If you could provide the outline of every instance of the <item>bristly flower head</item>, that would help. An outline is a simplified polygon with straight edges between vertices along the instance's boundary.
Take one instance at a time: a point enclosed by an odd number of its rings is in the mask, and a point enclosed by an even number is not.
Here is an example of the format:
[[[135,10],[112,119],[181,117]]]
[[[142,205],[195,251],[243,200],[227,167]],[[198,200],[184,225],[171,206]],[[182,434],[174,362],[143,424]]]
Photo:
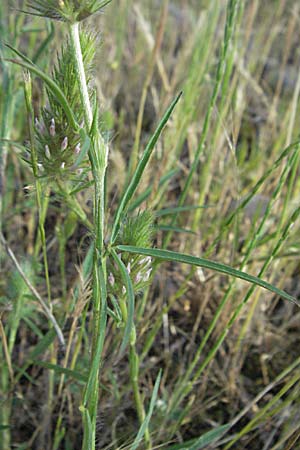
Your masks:
[[[47,104],[41,111],[35,122],[35,144],[37,156],[37,164],[39,171],[38,176],[45,179],[54,181],[75,179],[88,168],[85,155],[84,146],[79,134],[75,132],[72,126],[69,122],[64,110],[53,95],[50,90],[46,89],[48,100]],[[64,45],[57,59],[57,62],[52,71],[52,77],[55,82],[63,92],[76,117],[77,123],[82,124],[84,115],[80,99],[80,89],[78,79],[75,68],[74,57],[70,43],[68,40]],[[80,31],[80,43],[82,48],[83,58],[89,92],[92,97],[93,93],[91,82],[96,41],[94,34]]]
[[[154,229],[153,224],[154,218],[152,212],[146,210],[132,217],[127,217],[122,224],[117,240],[117,244],[130,245],[141,247],[151,248],[153,243],[153,233]],[[152,265],[152,260],[151,256],[133,255],[125,252],[119,255],[126,267],[136,293],[143,291],[150,282],[151,281]],[[123,285],[123,281],[118,269],[112,261],[108,261],[108,271],[109,293],[117,298],[121,295],[125,297],[126,289]]]
[[[32,14],[55,20],[64,21],[64,22],[73,23],[81,21],[98,12],[112,0],[32,0],[28,2],[29,12]]]

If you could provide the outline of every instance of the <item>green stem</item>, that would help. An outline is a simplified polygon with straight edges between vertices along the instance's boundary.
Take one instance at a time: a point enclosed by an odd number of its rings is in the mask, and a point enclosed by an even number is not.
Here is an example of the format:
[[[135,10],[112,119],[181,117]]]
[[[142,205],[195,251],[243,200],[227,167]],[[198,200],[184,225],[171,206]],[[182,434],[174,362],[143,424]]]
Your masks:
[[[69,208],[74,212],[82,223],[82,224],[86,226],[88,230],[93,230],[93,225],[88,219],[86,214],[80,204],[77,200],[59,180],[56,181],[58,188],[59,186],[59,191],[58,193],[62,195],[64,200]]]
[[[105,175],[107,164],[107,147],[97,127],[98,123],[93,123],[93,113],[89,96],[87,81],[84,68],[83,57],[80,43],[79,24],[75,23],[70,26],[70,37],[74,55],[75,69],[77,73],[80,90],[81,101],[83,109],[86,130],[91,140],[91,145],[89,151],[89,157],[95,184],[94,201],[94,222],[95,246],[93,262],[93,329],[91,359],[90,366],[89,375],[84,394],[83,403],[80,409],[82,410],[84,434],[82,446],[83,450],[95,450],[96,430],[96,422],[98,410],[99,390],[99,373],[102,353],[105,336],[106,320],[106,263],[104,255],[104,247],[103,242],[104,238],[105,212]]]
[[[146,416],[143,402],[139,386],[139,366],[140,364],[134,340],[130,345],[130,352],[129,356],[130,366],[130,375],[131,383],[135,401],[138,417],[140,424],[144,422]],[[147,449],[151,449],[152,447],[149,429],[148,426],[145,431],[145,444]]]
[[[81,100],[84,111],[85,124],[88,129],[90,129],[93,120],[93,116],[88,90],[87,83],[84,66],[83,59],[80,42],[79,27],[79,23],[77,22],[70,26],[70,32],[71,40],[73,47],[74,54],[77,74],[79,79],[80,91]]]

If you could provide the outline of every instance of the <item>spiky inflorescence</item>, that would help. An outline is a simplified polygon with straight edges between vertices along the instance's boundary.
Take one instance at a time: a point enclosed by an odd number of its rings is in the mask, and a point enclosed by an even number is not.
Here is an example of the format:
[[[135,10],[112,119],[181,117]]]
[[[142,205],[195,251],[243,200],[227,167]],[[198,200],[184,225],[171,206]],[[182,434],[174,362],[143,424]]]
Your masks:
[[[152,213],[148,211],[144,211],[135,216],[126,218],[121,227],[116,244],[129,245],[148,248],[152,246],[153,236],[153,217]],[[141,292],[149,283],[152,270],[152,261],[151,257],[146,257],[138,255],[134,255],[127,253],[122,253],[122,260],[126,267],[133,284],[135,292]],[[120,274],[114,263],[108,264],[108,272],[109,292],[113,294],[116,297],[127,294]]]
[[[27,3],[30,13],[55,20],[73,23],[81,21],[90,16],[98,12],[112,0],[32,0]]]
[[[40,169],[40,176],[55,179],[61,178],[65,179],[76,170],[80,170],[85,167],[84,159],[80,156],[82,144],[79,135],[75,133],[67,118],[64,110],[60,104],[53,95],[50,90],[47,90],[48,104],[42,111],[40,117],[36,119],[35,125],[38,161],[38,166]],[[53,79],[63,92],[76,117],[77,123],[82,123],[84,114],[80,98],[80,90],[74,62],[74,55],[71,48],[71,44],[67,42],[60,54],[56,65],[53,70],[52,75]],[[91,75],[95,53],[95,46],[96,38],[93,34],[81,32],[80,37],[87,80],[89,87],[90,85]]]

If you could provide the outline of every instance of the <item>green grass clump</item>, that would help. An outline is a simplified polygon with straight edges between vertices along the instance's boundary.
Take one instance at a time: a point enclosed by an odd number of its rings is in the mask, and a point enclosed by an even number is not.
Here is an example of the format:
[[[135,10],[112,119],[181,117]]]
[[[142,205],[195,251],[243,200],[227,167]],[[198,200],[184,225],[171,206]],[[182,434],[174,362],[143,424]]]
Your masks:
[[[75,450],[164,448],[168,450],[230,449],[279,450],[296,449],[299,441],[299,290],[296,283],[299,266],[299,105],[300,83],[297,26],[300,9],[290,0],[268,2],[231,0],[209,1],[117,1],[34,0],[16,3],[14,10],[5,2],[0,3],[0,77],[0,368],[0,450],[17,449]]]

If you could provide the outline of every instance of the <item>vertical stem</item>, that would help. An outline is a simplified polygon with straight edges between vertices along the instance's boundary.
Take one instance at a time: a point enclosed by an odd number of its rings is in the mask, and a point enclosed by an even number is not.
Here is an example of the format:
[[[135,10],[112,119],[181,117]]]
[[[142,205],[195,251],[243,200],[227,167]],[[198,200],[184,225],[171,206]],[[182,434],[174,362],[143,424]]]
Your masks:
[[[134,340],[130,345],[130,352],[129,356],[130,366],[130,375],[132,388],[134,396],[137,413],[140,424],[144,422],[146,416],[142,397],[140,392],[139,381],[139,357],[136,348]],[[145,445],[147,449],[152,449],[152,445],[148,426],[145,431]]]
[[[85,128],[91,139],[91,145],[89,151],[89,157],[95,184],[94,199],[94,222],[95,246],[93,264],[93,329],[91,359],[89,375],[84,394],[83,403],[81,408],[83,419],[84,434],[82,446],[83,450],[95,450],[96,430],[96,424],[99,395],[99,370],[101,362],[101,358],[105,335],[106,319],[106,267],[103,249],[105,209],[105,175],[107,163],[107,146],[97,128],[97,124],[91,129],[93,122],[93,114],[89,94],[80,42],[79,28],[79,24],[75,23],[70,26],[70,35],[71,43],[73,48],[75,69],[77,73],[85,122]]]
[[[71,42],[72,42],[75,60],[77,74],[79,79],[80,91],[81,100],[84,112],[85,123],[87,130],[91,127],[93,116],[88,90],[87,83],[84,66],[83,59],[80,42],[79,27],[79,23],[77,22],[72,24],[70,28]]]
[[[0,103],[2,115],[0,122],[0,139],[8,139],[10,135],[12,115],[14,108],[14,100],[12,96],[12,90],[14,81],[14,77],[9,68],[2,59],[3,53],[3,46],[0,44],[2,80],[2,98]],[[5,177],[7,158],[7,145],[0,142],[0,234],[3,230],[4,202]],[[0,32],[2,37],[1,41],[5,41],[8,35],[8,29],[9,25],[8,16],[8,8],[4,2],[1,2],[0,9]],[[4,401],[0,410],[0,422],[5,425],[9,425],[11,416],[11,401],[9,397]],[[0,378],[0,388],[2,391],[5,398],[11,388],[8,369],[4,366]],[[11,427],[0,430],[0,449],[4,450],[11,447]],[[0,343],[0,356],[4,361],[5,347]],[[0,268],[2,268],[2,246],[0,243]],[[2,329],[2,321],[1,326]]]

